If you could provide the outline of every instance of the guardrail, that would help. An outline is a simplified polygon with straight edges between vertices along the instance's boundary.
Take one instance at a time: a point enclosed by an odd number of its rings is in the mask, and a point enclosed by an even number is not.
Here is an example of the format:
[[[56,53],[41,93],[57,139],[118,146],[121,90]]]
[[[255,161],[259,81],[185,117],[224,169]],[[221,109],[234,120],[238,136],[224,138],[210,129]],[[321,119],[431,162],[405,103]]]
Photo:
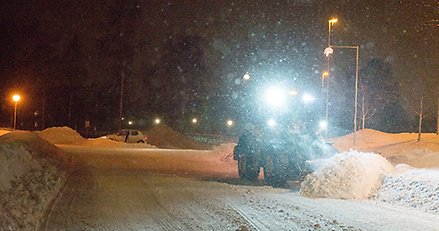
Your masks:
[[[214,145],[218,145],[224,143],[236,143],[237,138],[235,137],[226,136],[222,135],[210,134],[190,133],[185,133],[184,135],[189,137],[198,142],[208,144]]]

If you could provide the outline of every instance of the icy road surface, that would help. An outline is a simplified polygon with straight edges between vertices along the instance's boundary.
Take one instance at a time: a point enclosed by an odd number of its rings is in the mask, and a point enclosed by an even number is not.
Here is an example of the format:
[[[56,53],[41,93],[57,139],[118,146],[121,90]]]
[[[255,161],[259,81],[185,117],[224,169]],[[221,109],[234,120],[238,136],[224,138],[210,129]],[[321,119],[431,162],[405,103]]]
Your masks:
[[[232,161],[220,161],[216,154],[208,151],[147,149],[125,149],[95,148],[65,145],[58,146],[79,158],[85,164],[69,180],[62,192],[53,204],[42,228],[44,230],[439,230],[439,216],[395,207],[380,202],[367,200],[356,200],[312,199],[301,196],[293,189],[275,189],[263,186],[246,186],[236,178],[236,164]]]

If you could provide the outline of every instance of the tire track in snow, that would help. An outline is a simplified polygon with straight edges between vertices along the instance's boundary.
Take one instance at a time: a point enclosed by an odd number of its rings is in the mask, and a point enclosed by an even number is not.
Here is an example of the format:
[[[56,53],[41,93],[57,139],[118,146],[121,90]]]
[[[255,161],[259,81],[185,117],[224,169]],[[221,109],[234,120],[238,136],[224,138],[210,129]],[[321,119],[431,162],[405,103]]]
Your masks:
[[[181,228],[179,224],[173,221],[177,218],[171,215],[159,202],[156,195],[152,189],[152,187],[145,181],[144,181],[150,190],[146,191],[147,193],[146,195],[142,195],[142,197],[149,198],[149,199],[145,201],[145,206],[149,208],[154,208],[150,211],[152,211],[152,215],[155,221],[157,221],[163,229],[168,231],[177,230],[186,230],[182,228]]]

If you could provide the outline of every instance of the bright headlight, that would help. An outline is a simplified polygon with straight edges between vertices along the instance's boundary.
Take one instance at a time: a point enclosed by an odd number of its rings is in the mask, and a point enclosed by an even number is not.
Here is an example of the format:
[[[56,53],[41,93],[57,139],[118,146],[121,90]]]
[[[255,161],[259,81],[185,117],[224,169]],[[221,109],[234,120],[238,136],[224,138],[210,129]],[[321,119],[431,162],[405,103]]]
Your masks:
[[[274,119],[270,119],[269,121],[268,119],[268,126],[271,127],[275,127],[277,124],[275,120]]]
[[[285,91],[283,89],[276,87],[269,87],[265,92],[265,102],[269,105],[275,107],[280,107],[285,105],[286,97]]]
[[[315,100],[314,96],[308,93],[304,93],[302,97],[303,102],[306,104],[308,104],[314,102]]]

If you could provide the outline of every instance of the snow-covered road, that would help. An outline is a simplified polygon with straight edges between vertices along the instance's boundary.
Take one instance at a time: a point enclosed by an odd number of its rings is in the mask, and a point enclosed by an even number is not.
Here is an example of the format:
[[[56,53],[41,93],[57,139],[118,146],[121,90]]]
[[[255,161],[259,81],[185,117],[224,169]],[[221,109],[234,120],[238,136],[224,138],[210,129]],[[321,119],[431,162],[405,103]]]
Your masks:
[[[359,200],[312,199],[301,196],[293,189],[275,189],[263,186],[248,186],[236,179],[236,164],[232,161],[221,161],[215,153],[207,151],[144,149],[110,149],[68,145],[57,145],[74,156],[84,165],[74,173],[52,206],[43,226],[43,230],[439,230],[439,216],[393,206],[377,201]]]

